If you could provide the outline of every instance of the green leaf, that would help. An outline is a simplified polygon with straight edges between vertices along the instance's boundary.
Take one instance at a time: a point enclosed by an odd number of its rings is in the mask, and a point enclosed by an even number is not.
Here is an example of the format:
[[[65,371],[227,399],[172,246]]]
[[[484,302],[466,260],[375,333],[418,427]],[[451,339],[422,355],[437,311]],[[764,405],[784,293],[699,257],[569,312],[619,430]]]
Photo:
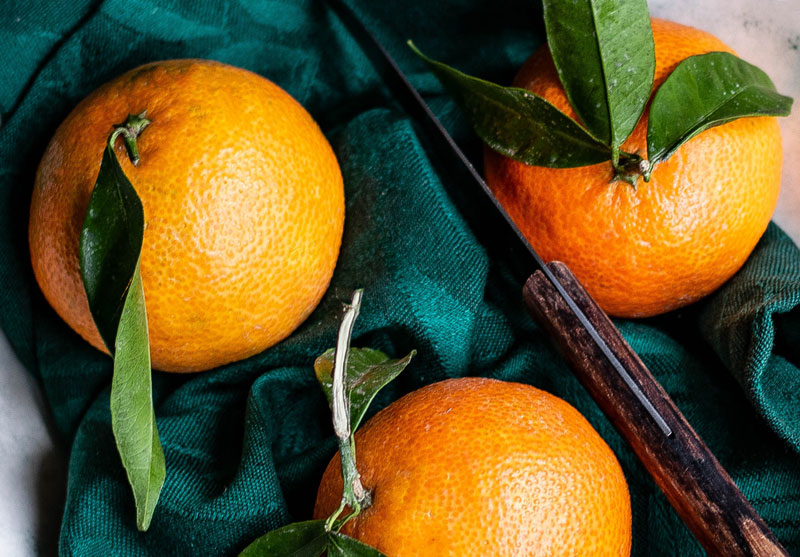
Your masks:
[[[593,135],[616,151],[634,129],[644,110],[652,88],[655,65],[654,46],[648,8],[645,0],[579,0],[568,2],[561,0],[544,0],[544,16],[548,42],[558,74],[572,106],[586,127]]]
[[[240,553],[238,557],[316,557],[322,554],[328,547],[328,534],[325,529],[325,520],[312,520],[304,522],[293,523],[269,532],[255,540]]]
[[[559,168],[568,168],[600,163],[611,159],[611,149],[595,139],[576,122],[543,98],[525,89],[502,86],[470,76],[425,56],[409,41],[409,46],[426,63],[462,109],[466,117],[478,135],[495,151],[526,164]]]
[[[351,303],[345,306],[337,337],[337,348],[328,350],[315,361],[315,371],[331,407],[335,432],[339,443],[343,480],[343,495],[339,506],[327,519],[293,524],[271,532],[257,539],[241,553],[240,557],[281,556],[317,556],[326,551],[328,556],[372,557],[386,557],[377,550],[338,532],[342,525],[359,514],[363,504],[369,504],[370,496],[361,483],[356,467],[353,434],[375,394],[406,367],[415,353],[414,351],[401,360],[390,360],[384,353],[370,349],[351,349],[350,344],[354,324],[360,310],[363,290],[354,291]],[[346,517],[339,518],[349,505],[350,511]],[[338,348],[339,356],[333,357]]]
[[[383,553],[374,548],[346,535],[336,532],[330,532],[328,540],[328,557],[386,557]]]
[[[89,204],[80,237],[80,269],[92,316],[106,346],[113,355],[118,325],[127,290],[139,259],[144,231],[144,211],[138,195],[120,166],[113,147],[118,132],[114,132],[105,149],[97,180],[89,200]]]
[[[121,314],[116,340],[113,376],[111,390],[111,409],[112,427],[118,450],[134,495],[138,529],[144,530],[148,529],[165,477],[165,461],[156,426],[152,397],[151,367],[145,301],[139,268],[137,263]]]
[[[731,54],[722,52],[714,52],[690,57],[681,62],[658,89],[650,108],[647,140],[650,165],[666,159],[688,140],[707,129],[742,117],[755,116],[786,116],[791,112],[792,99],[777,93],[774,84],[763,71]]]
[[[326,532],[324,520],[313,520],[304,522],[293,523],[269,532],[255,540],[240,553],[238,557],[317,557],[327,550],[327,556],[332,557],[386,557],[383,553],[359,541],[338,532]]]
[[[119,454],[134,496],[137,528],[144,531],[149,527],[165,478],[165,462],[153,411],[151,366],[147,315],[139,265],[144,228],[144,213],[141,200],[119,164],[114,148],[117,137],[122,134],[130,158],[135,165],[138,161],[137,137],[150,122],[142,114],[129,116],[122,124],[115,125],[106,145],[96,183],[91,195],[80,238],[80,269],[91,313],[105,344],[114,357],[110,404],[113,432]]]
[[[350,425],[351,431],[355,431],[362,420],[371,402],[379,391],[402,372],[409,364],[416,353],[415,349],[402,359],[391,359],[383,352],[369,348],[349,348],[345,379],[345,393],[350,405]],[[332,408],[332,394],[333,380],[332,376],[335,350],[330,348],[315,360],[314,367],[318,380],[322,386],[329,403]]]

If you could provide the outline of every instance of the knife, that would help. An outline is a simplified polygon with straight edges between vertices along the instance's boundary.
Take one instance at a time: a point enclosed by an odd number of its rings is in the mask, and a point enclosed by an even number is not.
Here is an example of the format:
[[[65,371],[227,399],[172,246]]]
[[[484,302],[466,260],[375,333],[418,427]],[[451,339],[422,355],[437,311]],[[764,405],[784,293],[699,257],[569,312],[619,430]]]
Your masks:
[[[545,263],[514,223],[483,179],[385,48],[370,30],[342,0],[326,0],[368,56],[377,53],[377,58],[370,56],[379,74],[388,69],[395,80],[396,86],[390,87],[399,99],[416,107],[432,133],[462,165],[523,246],[537,269],[524,284],[522,295],[530,315],[548,332],[575,375],[626,441],[651,475],[677,513],[710,555],[733,556],[779,556],[788,554],[709,449],[692,428],[663,388],[606,315],[564,263],[556,261]]]

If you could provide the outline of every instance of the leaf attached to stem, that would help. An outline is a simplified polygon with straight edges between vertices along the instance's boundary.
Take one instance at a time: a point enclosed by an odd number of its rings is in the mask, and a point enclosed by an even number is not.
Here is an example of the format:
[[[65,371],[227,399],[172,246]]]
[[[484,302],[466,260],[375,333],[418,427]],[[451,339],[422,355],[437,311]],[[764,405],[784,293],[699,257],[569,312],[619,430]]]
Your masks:
[[[103,340],[114,359],[110,406],[113,432],[120,457],[133,493],[136,510],[136,523],[139,530],[148,530],[165,478],[165,460],[156,425],[152,397],[152,383],[149,338],[146,309],[139,264],[144,228],[144,213],[141,200],[119,164],[114,147],[117,138],[122,135],[132,162],[138,163],[139,157],[136,139],[150,122],[142,114],[129,116],[125,122],[116,126],[107,143],[96,182],[91,195],[80,238],[80,269],[92,316]]]
[[[326,519],[291,524],[269,532],[254,541],[241,553],[239,557],[278,557],[299,556],[316,557],[326,551],[329,556],[368,557],[385,557],[380,551],[339,532],[342,526],[370,504],[370,494],[361,483],[356,465],[354,433],[378,391],[391,381],[410,363],[415,351],[401,359],[393,360],[378,350],[350,348],[353,326],[360,309],[362,290],[356,290],[351,303],[347,305],[339,328],[336,347],[328,350],[315,360],[314,369],[331,407],[335,432],[340,450],[343,480],[343,493],[340,506]],[[342,518],[342,513],[349,508],[349,513]]]
[[[502,86],[470,76],[425,56],[409,40],[409,46],[425,62],[458,104],[475,131],[492,149],[515,160],[531,165],[564,168],[576,167],[599,163],[611,160],[611,149],[593,137],[580,125],[543,98],[525,89]]]
[[[647,138],[649,159],[651,166],[668,158],[685,142],[705,130],[743,117],[760,116],[786,116],[791,112],[792,99],[778,93],[771,79],[759,68],[729,53],[713,52],[687,58],[681,62],[658,89],[650,108]]]
[[[544,17],[548,43],[559,77],[572,106],[588,130],[601,142],[610,146],[615,155],[612,163],[617,164],[616,153],[638,123],[650,96],[655,70],[655,51],[648,7],[645,0],[578,0],[574,2],[559,0],[544,0]]]

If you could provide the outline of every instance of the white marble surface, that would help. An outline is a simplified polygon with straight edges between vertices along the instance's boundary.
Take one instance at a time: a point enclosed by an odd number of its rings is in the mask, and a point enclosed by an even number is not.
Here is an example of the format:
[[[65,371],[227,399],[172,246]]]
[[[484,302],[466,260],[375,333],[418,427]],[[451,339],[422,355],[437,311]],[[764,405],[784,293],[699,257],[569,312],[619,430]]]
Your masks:
[[[4,425],[0,432],[0,553],[22,557],[54,554],[64,490],[65,466],[63,452],[55,445],[45,418],[47,414],[37,385],[17,360],[0,333],[0,419]],[[800,0],[650,0],[651,14],[708,30],[733,47],[742,57],[764,69],[773,79],[779,91],[800,100]],[[800,106],[796,106],[794,115],[781,121],[784,143],[783,187],[775,219],[800,245],[800,141]]]
[[[3,426],[0,430],[0,549],[0,554],[11,556],[55,555],[65,488],[66,465],[64,452],[55,442],[47,421],[49,414],[37,381],[23,367],[13,354],[4,335],[0,332],[0,422]]]

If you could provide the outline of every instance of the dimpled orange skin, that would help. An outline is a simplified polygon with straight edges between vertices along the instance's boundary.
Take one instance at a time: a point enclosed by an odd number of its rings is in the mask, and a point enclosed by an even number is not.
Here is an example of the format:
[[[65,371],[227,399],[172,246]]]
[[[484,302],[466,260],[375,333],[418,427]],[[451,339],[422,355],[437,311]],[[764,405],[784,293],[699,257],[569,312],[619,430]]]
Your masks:
[[[391,557],[424,555],[561,556],[567,555],[618,556],[631,554],[631,507],[625,477],[612,451],[580,413],[563,400],[530,386],[481,378],[444,380],[415,391],[382,410],[355,434],[357,465],[366,488],[372,492],[372,505],[343,527],[342,532],[373,546]],[[343,490],[338,453],[326,468],[318,493],[314,517],[325,518],[337,507]]]
[[[216,62],[197,60],[175,60],[153,63],[134,69],[101,87],[79,104],[56,131],[39,166],[32,199],[29,238],[34,273],[46,298],[64,320],[95,347],[105,350],[90,314],[79,271],[79,235],[106,142],[113,125],[145,109],[151,122],[138,139],[141,161],[135,168],[130,162],[120,138],[116,145],[116,154],[143,203],[146,224],[141,257],[141,272],[148,316],[153,368],[184,373],[208,369],[256,354],[288,336],[314,309],[329,284],[340,247],[344,215],[343,183],[335,155],[312,117],[281,88],[256,74]]]
[[[485,168],[487,182],[521,230],[546,261],[563,260],[607,312],[615,316],[638,317],[659,314],[688,304],[714,291],[742,266],[766,228],[777,203],[782,163],[781,134],[775,118],[760,117],[740,119],[703,132],[684,145],[666,161],[655,166],[649,184],[640,179],[636,191],[625,182],[610,183],[613,172],[610,163],[571,169],[552,169],[525,165],[486,149]],[[710,34],[668,21],[652,19],[656,58],[655,87],[661,84],[682,59],[694,54],[732,50]],[[539,49],[522,67],[513,84],[539,94],[572,117],[576,117],[559,82],[548,48]],[[647,119],[645,115],[623,147],[623,151],[646,154]]]

